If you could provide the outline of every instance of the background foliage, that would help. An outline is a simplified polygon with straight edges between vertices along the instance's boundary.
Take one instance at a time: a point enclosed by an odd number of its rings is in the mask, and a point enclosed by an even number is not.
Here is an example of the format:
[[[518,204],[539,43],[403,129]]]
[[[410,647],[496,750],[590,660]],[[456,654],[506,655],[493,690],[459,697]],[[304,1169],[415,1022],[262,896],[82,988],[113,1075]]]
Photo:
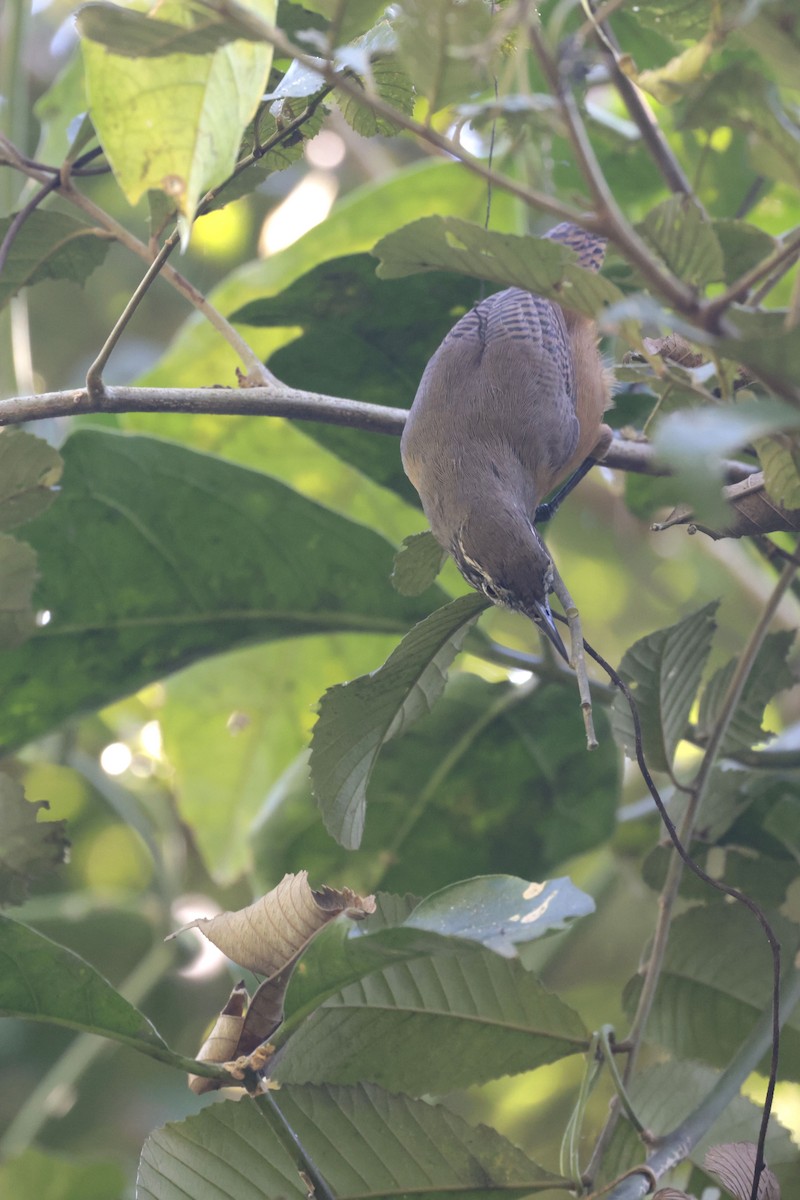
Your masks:
[[[36,397],[39,411],[0,401],[0,421],[38,420],[0,437],[1,901],[17,906],[2,924],[0,1188],[18,1197],[132,1197],[147,1198],[306,1195],[278,1109],[336,1196],[552,1194],[587,1168],[613,1090],[607,1069],[595,1078],[595,1029],[635,1035],[632,1109],[659,1135],[698,1115],[729,1064],[747,1081],[669,1181],[701,1194],[707,1145],[756,1139],[769,1043],[750,1038],[769,1002],[770,957],[756,921],[689,875],[682,880],[662,967],[646,972],[649,938],[680,880],[640,776],[622,758],[634,750],[630,716],[599,671],[593,678],[599,749],[588,757],[574,682],[541,649],[525,621],[468,596],[452,565],[399,559],[406,586],[391,585],[395,547],[426,525],[391,436],[363,427],[224,413],[231,391],[202,413],[163,394],[148,413],[109,403],[105,385],[233,389],[240,365],[257,384],[259,359],[289,388],[407,409],[425,363],[451,324],[488,287],[516,282],[595,314],[620,386],[609,419],[643,465],[648,436],[678,475],[594,470],[547,530],[548,543],[581,611],[586,636],[632,685],[641,709],[645,756],[698,861],[766,909],[784,945],[787,1029],[767,1160],[789,1196],[800,1182],[797,942],[800,769],[794,640],[800,592],[779,554],[793,551],[800,496],[798,317],[800,20],[791,2],[614,4],[600,34],[579,3],[532,5],[364,0],[160,5],[155,19],[97,4],[75,5],[9,0],[0,18],[0,235],[8,252],[0,272],[2,395]],[[164,935],[196,915],[242,907],[300,870],[314,884],[381,892],[378,911],[354,939],[343,916],[319,932],[290,983],[275,1072],[282,1089],[256,1101],[211,1103],[186,1089],[184,1073],[242,970],[189,934],[164,944]],[[595,910],[571,893],[546,941],[505,938],[519,896],[478,881],[429,926],[408,901],[477,875],[540,881],[568,876]],[[683,501],[706,527],[731,522],[718,493],[731,455],[764,472],[771,501],[752,518],[770,537],[718,540],[649,524]],[[126,327],[84,417],[45,394],[79,388],[155,251],[172,232],[179,248]],[[593,277],[541,236],[562,216],[582,213],[612,234],[603,275]],[[593,1180],[607,1182],[649,1153],[625,1118],[591,1164]],[[173,265],[247,343],[189,308]],[[688,337],[695,358],[659,356],[660,338]],[[78,166],[36,207],[30,200],[64,162]],[[657,982],[644,1036],[641,994]],[[485,229],[489,146],[495,183]],[[259,22],[278,25],[274,54]]]

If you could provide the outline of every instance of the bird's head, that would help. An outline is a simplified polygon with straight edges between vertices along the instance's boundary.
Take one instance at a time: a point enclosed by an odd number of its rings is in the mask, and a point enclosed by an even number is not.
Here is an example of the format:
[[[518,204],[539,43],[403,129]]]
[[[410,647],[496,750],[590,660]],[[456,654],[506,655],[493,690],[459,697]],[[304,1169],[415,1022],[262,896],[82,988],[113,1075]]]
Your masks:
[[[525,513],[506,510],[500,513],[473,513],[460,524],[450,543],[450,551],[461,573],[469,584],[486,595],[492,602],[528,616],[549,639],[559,653],[569,662],[569,657],[551,614],[548,598],[553,589],[554,572],[552,559],[538,533]]]

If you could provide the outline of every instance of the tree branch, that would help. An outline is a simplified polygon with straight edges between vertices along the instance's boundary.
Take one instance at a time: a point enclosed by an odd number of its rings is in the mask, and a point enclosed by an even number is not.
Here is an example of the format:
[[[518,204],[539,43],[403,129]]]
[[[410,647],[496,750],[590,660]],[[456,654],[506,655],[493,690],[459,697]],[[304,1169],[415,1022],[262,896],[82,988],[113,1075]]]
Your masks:
[[[401,436],[408,410],[279,386],[272,387],[238,388],[152,388],[123,386],[106,388],[100,396],[93,396],[84,388],[0,399],[0,428],[57,417],[83,416],[98,413],[150,412],[155,413],[279,417],[348,427],[368,432]],[[616,435],[602,462],[604,467],[653,476],[670,476],[672,471],[655,460],[652,446],[647,442],[627,440]],[[723,464],[724,477],[730,482],[738,482],[756,471],[758,467],[727,459]]]

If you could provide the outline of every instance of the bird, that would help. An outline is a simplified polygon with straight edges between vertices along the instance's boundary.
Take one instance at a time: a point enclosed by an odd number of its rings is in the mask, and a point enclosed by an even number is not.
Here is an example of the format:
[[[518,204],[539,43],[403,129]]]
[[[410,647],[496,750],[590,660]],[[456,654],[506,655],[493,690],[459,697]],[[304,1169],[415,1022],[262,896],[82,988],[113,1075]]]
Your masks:
[[[400,441],[403,469],[416,489],[435,538],[455,562],[465,581],[495,604],[528,616],[568,662],[569,658],[554,621],[548,599],[554,580],[553,561],[535,525],[551,516],[563,498],[607,450],[613,434],[602,418],[611,398],[610,378],[599,351],[594,320],[523,289],[512,287],[483,298],[454,325],[426,365]],[[563,222],[544,236],[575,249],[579,265],[598,271],[605,255],[605,240],[573,224]],[[543,502],[561,483],[562,487],[548,504]]]

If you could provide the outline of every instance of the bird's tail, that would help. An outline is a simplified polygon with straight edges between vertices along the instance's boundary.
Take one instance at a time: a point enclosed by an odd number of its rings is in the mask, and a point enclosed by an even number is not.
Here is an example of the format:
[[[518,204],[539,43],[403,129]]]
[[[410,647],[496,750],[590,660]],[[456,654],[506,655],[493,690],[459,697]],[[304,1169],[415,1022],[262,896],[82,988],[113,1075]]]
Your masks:
[[[578,257],[578,262],[582,267],[598,271],[602,265],[605,255],[606,239],[600,237],[585,230],[574,224],[566,222],[556,226],[545,235],[548,239],[556,241],[569,247],[575,251]]]

